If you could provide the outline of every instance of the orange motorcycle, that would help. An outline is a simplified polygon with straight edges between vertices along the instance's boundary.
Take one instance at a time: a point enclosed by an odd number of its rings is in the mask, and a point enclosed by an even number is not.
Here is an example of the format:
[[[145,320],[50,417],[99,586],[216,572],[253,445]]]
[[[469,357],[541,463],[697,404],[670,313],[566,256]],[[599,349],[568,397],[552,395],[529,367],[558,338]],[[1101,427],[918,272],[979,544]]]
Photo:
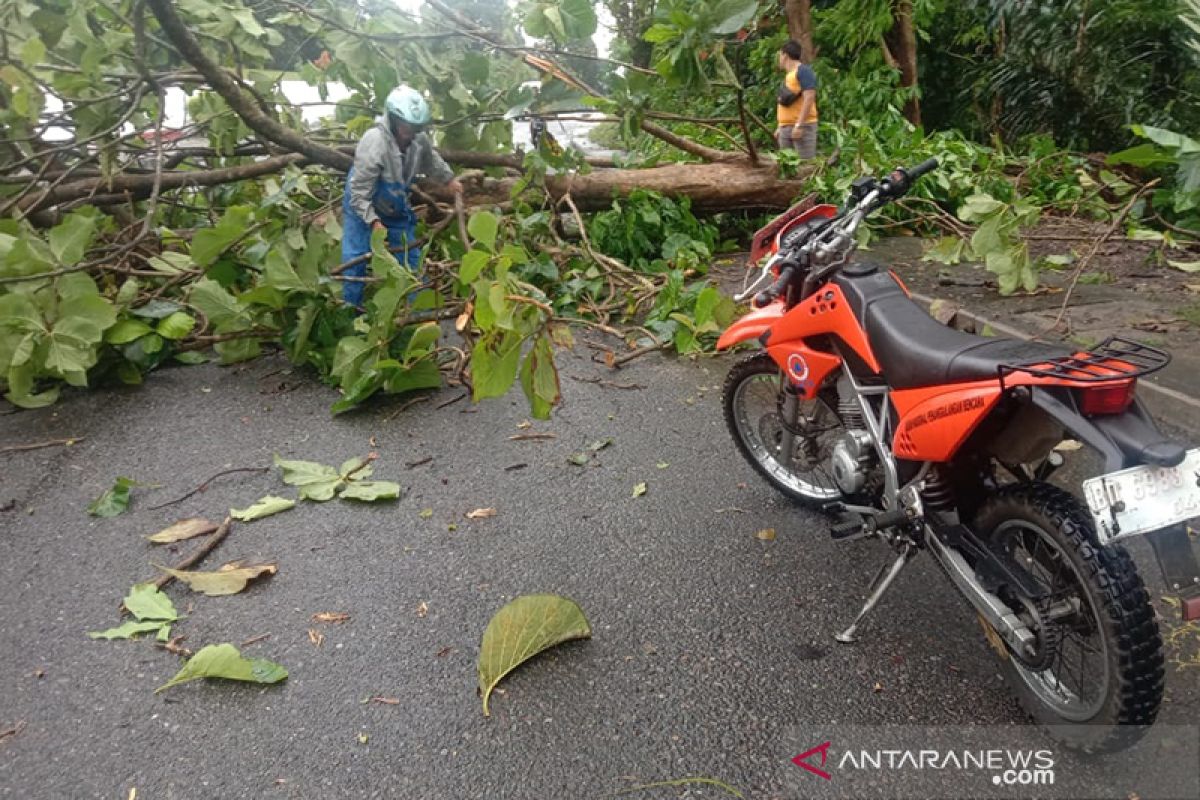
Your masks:
[[[916,179],[938,166],[931,160],[880,179],[860,177],[843,207],[801,203],[755,234],[752,265],[766,259],[760,276],[738,301],[775,279],[753,298],[754,309],[723,333],[719,349],[754,339],[761,349],[736,363],[724,384],[723,405],[728,428],[746,460],[782,494],[832,514],[831,535],[839,540],[875,537],[893,548],[897,558],[877,574],[859,615],[836,639],[853,642],[860,624],[917,551],[928,551],[978,613],[987,639],[1003,659],[1007,679],[1029,712],[1067,746],[1093,752],[1127,747],[1155,719],[1163,694],[1163,645],[1148,592],[1121,539],[1145,535],[1170,586],[1178,593],[1185,620],[1200,617],[1200,571],[1183,523],[1200,515],[1200,449],[1189,450],[1163,436],[1136,395],[1137,379],[1165,366],[1170,357],[1160,350],[1115,336],[1086,352],[1055,344],[970,335],[939,324],[911,299],[901,280],[883,265],[851,260],[858,227],[869,214],[904,195]],[[1075,493],[1048,481],[1065,460],[1057,445],[1070,438],[1092,448],[1105,460],[1105,474],[1085,480]]]

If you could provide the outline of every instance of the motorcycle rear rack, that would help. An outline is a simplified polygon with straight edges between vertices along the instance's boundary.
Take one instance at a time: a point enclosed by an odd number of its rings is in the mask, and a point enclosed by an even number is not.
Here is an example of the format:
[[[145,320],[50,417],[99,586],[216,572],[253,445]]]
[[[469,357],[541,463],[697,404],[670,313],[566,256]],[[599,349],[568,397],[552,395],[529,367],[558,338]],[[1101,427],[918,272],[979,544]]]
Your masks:
[[[1002,364],[997,369],[1002,385],[1006,374],[1023,373],[1034,376],[1067,380],[1082,383],[1099,383],[1137,378],[1153,373],[1167,366],[1172,358],[1167,352],[1120,336],[1113,336],[1079,356],[1064,356],[1042,360],[1028,364]]]

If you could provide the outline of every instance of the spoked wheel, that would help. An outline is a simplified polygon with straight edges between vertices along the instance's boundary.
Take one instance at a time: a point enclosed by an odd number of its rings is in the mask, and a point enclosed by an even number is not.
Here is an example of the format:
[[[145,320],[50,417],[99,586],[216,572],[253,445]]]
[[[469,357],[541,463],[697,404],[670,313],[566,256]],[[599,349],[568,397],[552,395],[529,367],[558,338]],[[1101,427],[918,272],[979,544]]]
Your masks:
[[[1129,746],[1141,735],[1139,729],[1118,726],[1150,725],[1154,720],[1162,697],[1164,669],[1162,643],[1148,595],[1130,557],[1121,546],[1098,546],[1090,514],[1074,496],[1053,486],[1035,483],[1006,488],[987,501],[976,516],[977,534],[1005,551],[1047,593],[1042,599],[1006,598],[1038,638],[1034,654],[1019,655],[1006,650],[1005,674],[1028,712],[1066,746],[1090,752],[1106,752]]]
[[[788,402],[781,390],[782,373],[767,353],[760,352],[738,362],[731,370],[725,382],[723,396],[725,418],[731,434],[746,460],[777,489],[797,501],[811,505],[820,505],[844,498],[830,471],[830,458],[834,444],[846,430],[835,410],[822,399],[806,400],[797,397],[794,422],[785,419],[789,409]],[[783,450],[788,431],[792,434],[791,452],[785,457]]]

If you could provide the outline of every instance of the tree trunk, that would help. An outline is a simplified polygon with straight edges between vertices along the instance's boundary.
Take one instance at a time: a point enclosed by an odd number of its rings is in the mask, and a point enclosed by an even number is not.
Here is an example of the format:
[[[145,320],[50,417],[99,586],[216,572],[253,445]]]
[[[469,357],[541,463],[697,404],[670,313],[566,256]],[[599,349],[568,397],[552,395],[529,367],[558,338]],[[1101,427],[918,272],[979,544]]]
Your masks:
[[[915,91],[918,85],[917,45],[913,20],[913,0],[895,0],[893,7],[893,26],[886,36],[886,46],[894,58],[901,72],[901,87]],[[906,100],[904,112],[906,118],[914,125],[921,125],[921,116],[919,98],[914,94]]]
[[[581,212],[608,209],[615,198],[625,197],[637,189],[654,191],[670,197],[690,199],[693,211],[704,213],[749,209],[764,210],[784,210],[809,190],[805,172],[793,179],[779,179],[774,165],[752,166],[746,160],[739,163],[675,164],[643,169],[596,169],[585,175],[547,176],[546,188],[555,202],[569,193]],[[472,206],[510,202],[510,192],[517,178],[485,179],[467,183],[465,201]],[[442,201],[451,202],[452,198],[447,190],[439,188],[426,192]]]
[[[785,0],[784,5],[790,39],[791,38],[801,43],[804,53],[803,57],[805,62],[812,62],[816,56],[813,35],[813,27],[810,0]]]

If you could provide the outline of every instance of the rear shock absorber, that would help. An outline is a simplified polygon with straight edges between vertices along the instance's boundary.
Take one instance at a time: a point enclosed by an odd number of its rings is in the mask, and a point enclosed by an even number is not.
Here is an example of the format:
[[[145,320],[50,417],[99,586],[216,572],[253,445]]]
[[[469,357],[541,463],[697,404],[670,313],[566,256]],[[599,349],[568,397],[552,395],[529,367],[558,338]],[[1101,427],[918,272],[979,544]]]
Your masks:
[[[953,489],[941,468],[936,466],[931,469],[929,474],[925,480],[921,495],[923,503],[927,511],[932,510],[947,512],[954,511],[956,507]]]

